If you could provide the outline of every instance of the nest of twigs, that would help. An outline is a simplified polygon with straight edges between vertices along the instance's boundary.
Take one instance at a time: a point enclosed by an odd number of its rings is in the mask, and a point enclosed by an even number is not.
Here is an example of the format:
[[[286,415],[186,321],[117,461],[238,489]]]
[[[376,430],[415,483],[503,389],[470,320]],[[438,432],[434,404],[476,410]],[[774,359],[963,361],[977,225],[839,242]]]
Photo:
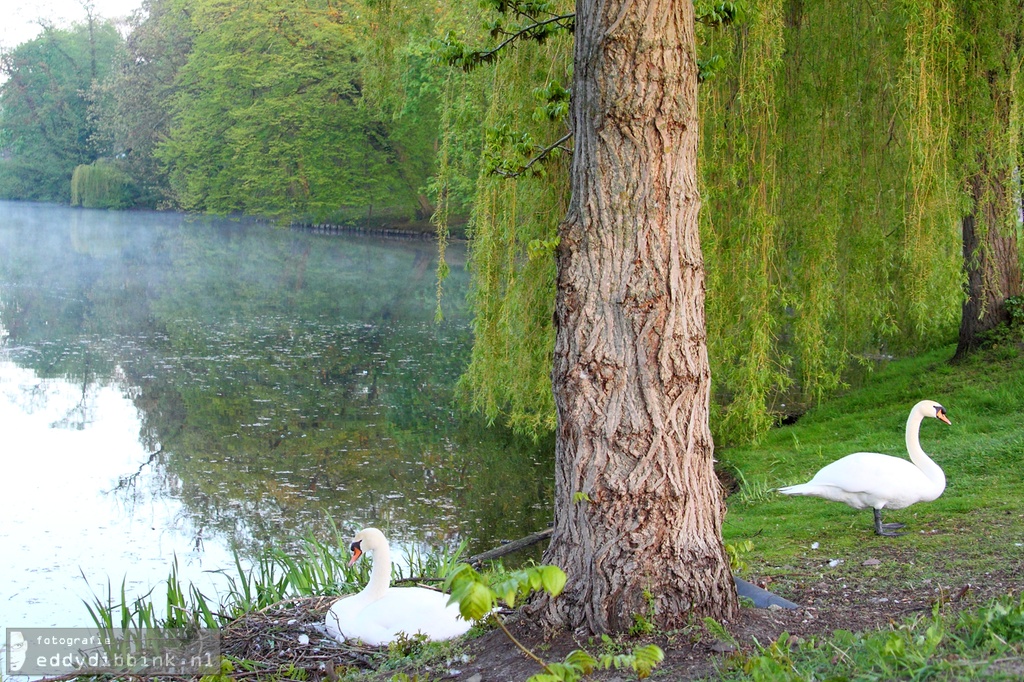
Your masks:
[[[236,668],[230,675],[235,679],[258,679],[269,674],[275,674],[284,669],[306,671],[306,680],[335,679],[348,668],[375,668],[381,648],[339,643],[326,633],[324,622],[327,611],[338,597],[329,597],[301,597],[288,599],[240,617],[222,631],[221,654],[245,662],[246,670]]]
[[[319,680],[336,680],[348,670],[376,668],[387,653],[386,648],[341,644],[328,635],[324,626],[326,613],[338,596],[291,598],[240,617],[220,631],[220,654],[231,661],[231,669],[222,671],[233,680],[255,681],[265,679],[293,678],[315,682]],[[148,674],[128,671],[111,672],[104,671],[74,673],[44,678],[38,682],[66,682],[86,678],[97,680],[116,680],[125,682],[197,682],[201,675]]]

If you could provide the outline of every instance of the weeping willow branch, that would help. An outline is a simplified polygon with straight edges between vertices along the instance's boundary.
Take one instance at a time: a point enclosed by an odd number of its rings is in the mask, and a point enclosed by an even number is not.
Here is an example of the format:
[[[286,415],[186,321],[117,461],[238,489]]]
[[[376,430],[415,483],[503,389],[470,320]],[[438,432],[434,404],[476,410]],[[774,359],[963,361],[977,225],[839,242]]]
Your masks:
[[[560,29],[572,32],[574,28],[575,13],[568,13],[541,20],[537,20],[532,24],[515,31],[508,31],[497,25],[492,31],[492,36],[505,35],[510,37],[489,52],[494,53],[521,39],[528,38],[536,39],[546,37],[550,32],[551,24]]]
[[[509,36],[492,49],[482,50],[475,50],[467,47],[453,37],[450,33],[441,41],[434,46],[441,60],[452,66],[456,66],[469,71],[483,64],[493,63],[500,53],[519,42],[528,40],[542,43],[556,33],[563,32],[573,33],[575,13],[567,13],[534,22],[515,31],[509,31],[501,27],[500,23],[495,23],[491,30],[492,37],[503,35]]]
[[[572,132],[569,132],[547,147],[540,149],[539,153],[528,161],[527,163],[511,171],[501,167],[495,167],[491,172],[496,175],[506,178],[515,178],[526,174],[532,166],[546,159],[554,150],[559,149],[570,154],[572,150],[562,145],[572,137]]]

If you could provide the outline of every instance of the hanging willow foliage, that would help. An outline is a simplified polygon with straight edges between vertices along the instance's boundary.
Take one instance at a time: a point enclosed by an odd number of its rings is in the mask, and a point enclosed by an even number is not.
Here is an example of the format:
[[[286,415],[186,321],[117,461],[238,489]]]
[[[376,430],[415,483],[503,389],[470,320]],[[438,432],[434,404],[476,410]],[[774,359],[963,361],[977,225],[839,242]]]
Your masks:
[[[128,176],[115,162],[105,159],[100,159],[91,164],[83,164],[75,167],[71,180],[71,205],[89,208],[122,209],[132,205],[132,185]]]
[[[955,334],[961,298],[962,262],[956,219],[963,209],[962,174],[951,172],[954,92],[962,68],[950,46],[950,15],[944,4],[919,0],[828,3],[752,0],[743,4],[735,28],[699,26],[701,64],[709,65],[700,93],[702,136],[700,166],[703,200],[701,235],[708,275],[709,352],[718,411],[712,426],[719,441],[757,438],[793,402],[807,404],[838,389],[852,363],[949,342]],[[500,56],[490,76],[482,169],[476,190],[472,227],[473,306],[476,313],[473,359],[462,384],[473,403],[491,419],[503,417],[518,428],[535,433],[551,428],[554,418],[549,382],[554,265],[546,251],[565,212],[568,164],[563,159],[542,165],[543,174],[504,180],[496,172],[561,135],[560,124],[532,115],[527,93],[538,84],[567,81],[570,53],[568,42],[518,48]]]
[[[537,434],[554,429],[555,414],[550,382],[554,331],[552,323],[555,279],[554,247],[558,224],[567,211],[568,155],[558,149],[523,170],[543,149],[565,136],[564,112],[551,110],[549,93],[564,88],[569,76],[567,68],[570,45],[567,37],[551,39],[542,45],[528,44],[500,56],[489,73],[490,106],[484,120],[483,167],[478,180],[469,232],[474,341],[471,362],[461,383],[474,407],[493,420],[504,414],[509,424],[518,431]],[[514,181],[502,175],[522,171]]]
[[[701,90],[703,144],[700,162],[704,207],[701,217],[701,236],[707,265],[709,348],[717,398],[727,400],[719,430],[749,436],[764,431],[772,422],[764,397],[789,385],[788,358],[779,352],[778,341],[784,292],[781,286],[779,250],[780,208],[778,166],[779,147],[777,98],[783,46],[781,0],[759,3],[737,31],[716,34],[725,39],[712,45],[727,54],[726,69]]]
[[[960,259],[954,220],[956,196],[950,189],[946,162],[948,116],[932,109],[922,112],[907,93],[923,77],[928,84],[947,77],[945,60],[929,58],[922,64],[906,47],[922,37],[923,26],[909,24],[905,10],[892,4],[862,2],[817,4],[767,0],[751,5],[745,29],[736,34],[710,33],[703,49],[725,54],[727,67],[702,90],[704,210],[702,235],[710,274],[708,300],[712,370],[724,415],[716,435],[727,438],[756,438],[787,402],[813,402],[839,387],[851,361],[949,342],[959,313]],[[913,117],[930,116],[937,126],[926,134]]]
[[[956,92],[962,84],[959,74],[964,66],[955,45],[954,10],[946,1],[919,0],[902,3],[906,23],[905,54],[899,89],[902,96],[906,122],[907,166],[900,280],[901,294],[906,306],[906,328],[919,338],[926,335],[934,325],[933,316],[939,313],[948,324],[956,324],[962,284],[959,280],[962,253],[957,222],[966,209],[959,186],[963,178],[955,172],[952,157]],[[932,302],[936,295],[941,297],[943,305],[935,306]],[[950,263],[956,264],[956,280],[950,270]]]

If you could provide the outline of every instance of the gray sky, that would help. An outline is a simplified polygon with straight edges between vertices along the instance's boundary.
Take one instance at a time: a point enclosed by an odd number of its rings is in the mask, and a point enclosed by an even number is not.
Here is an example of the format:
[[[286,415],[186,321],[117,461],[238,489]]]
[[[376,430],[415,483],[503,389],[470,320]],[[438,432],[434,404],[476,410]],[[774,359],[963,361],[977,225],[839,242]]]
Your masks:
[[[0,0],[0,48],[9,49],[34,38],[40,33],[39,19],[47,20],[60,27],[69,26],[74,23],[84,21],[86,16],[83,6],[83,0]],[[124,18],[141,5],[141,0],[91,0],[97,14],[103,18],[116,19]]]

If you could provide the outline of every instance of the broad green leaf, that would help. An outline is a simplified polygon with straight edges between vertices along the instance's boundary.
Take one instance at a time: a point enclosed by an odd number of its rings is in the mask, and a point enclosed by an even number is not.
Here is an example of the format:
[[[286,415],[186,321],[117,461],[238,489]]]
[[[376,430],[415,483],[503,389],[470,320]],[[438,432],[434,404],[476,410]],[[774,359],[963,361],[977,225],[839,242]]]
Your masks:
[[[457,602],[462,616],[468,620],[478,620],[484,617],[492,610],[495,597],[494,592],[484,584],[472,581],[465,581],[460,583],[453,589],[451,598],[448,603]]]
[[[589,653],[580,649],[572,651],[564,660],[569,665],[579,668],[584,675],[589,675],[597,665],[598,661]]]
[[[541,574],[541,579],[543,587],[551,596],[558,596],[564,587],[567,579],[566,574],[558,566],[540,566]]]

